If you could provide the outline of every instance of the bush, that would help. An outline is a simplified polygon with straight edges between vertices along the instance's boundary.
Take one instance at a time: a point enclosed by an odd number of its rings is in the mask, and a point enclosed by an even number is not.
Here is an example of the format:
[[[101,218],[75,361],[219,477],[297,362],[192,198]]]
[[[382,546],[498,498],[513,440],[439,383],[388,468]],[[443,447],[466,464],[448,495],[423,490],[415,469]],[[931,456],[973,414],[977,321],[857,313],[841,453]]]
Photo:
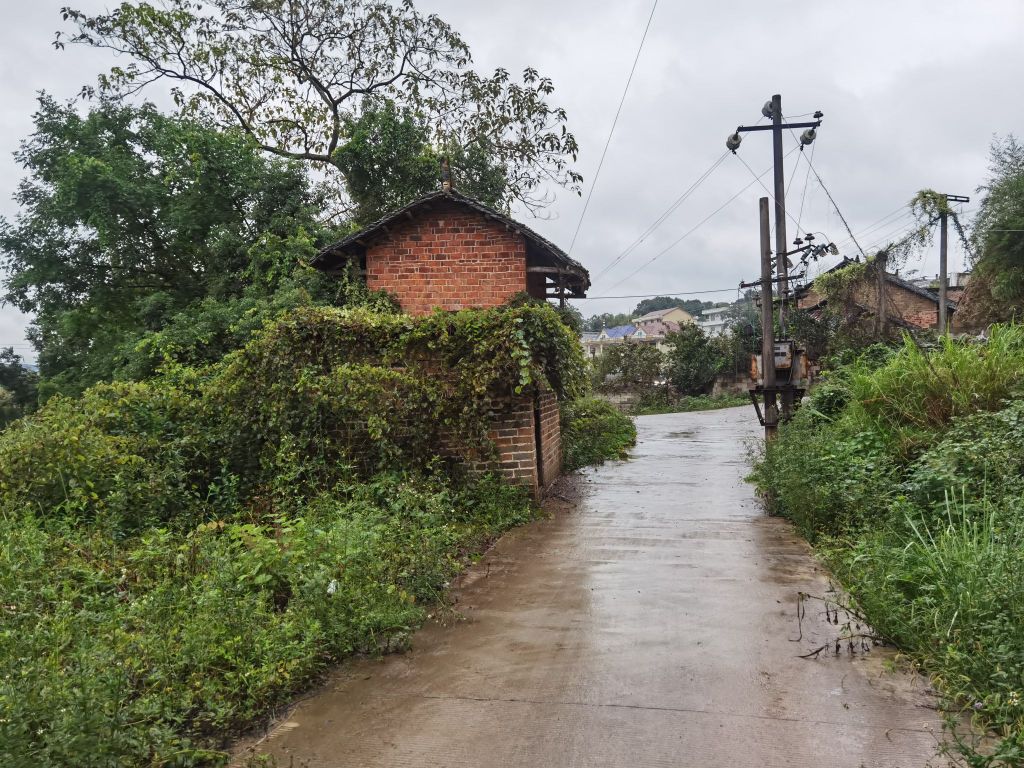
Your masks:
[[[634,415],[649,415],[710,410],[750,405],[750,401],[748,397],[738,395],[724,394],[716,396],[707,395],[691,396],[680,396],[666,388],[642,393],[632,404],[631,411]]]
[[[570,397],[585,384],[582,350],[552,308],[531,306],[433,315],[419,319],[361,311],[308,308],[288,314],[263,329],[244,348],[201,370],[168,365],[159,379],[94,386],[78,400],[60,396],[0,433],[0,753],[3,765],[132,766],[191,766],[223,761],[222,740],[309,685],[328,665],[352,652],[385,650],[401,643],[471,552],[532,513],[524,492],[492,479],[456,480],[437,454],[440,431],[469,443],[485,434],[490,397],[542,385]]]
[[[598,398],[585,398],[563,403],[561,413],[561,428],[563,452],[563,468],[568,471],[609,460],[626,458],[628,449],[636,443],[636,430],[632,420],[606,401]]]
[[[487,478],[461,491],[438,479],[390,474],[313,499],[300,516],[253,520],[250,513],[198,525],[183,537],[156,527],[126,539],[83,526],[55,525],[26,514],[0,520],[0,589],[4,594],[4,622],[0,637],[0,759],[5,765],[92,766],[127,765],[197,765],[223,761],[221,739],[304,689],[334,661],[356,651],[377,652],[400,645],[463,564],[464,553],[479,551],[488,539],[531,515],[524,493]]]
[[[683,324],[677,332],[669,333],[665,342],[669,349],[666,354],[667,362],[667,379],[681,394],[694,395],[706,394],[710,389],[716,375],[726,365],[726,359],[720,348],[713,343],[697,325]]]

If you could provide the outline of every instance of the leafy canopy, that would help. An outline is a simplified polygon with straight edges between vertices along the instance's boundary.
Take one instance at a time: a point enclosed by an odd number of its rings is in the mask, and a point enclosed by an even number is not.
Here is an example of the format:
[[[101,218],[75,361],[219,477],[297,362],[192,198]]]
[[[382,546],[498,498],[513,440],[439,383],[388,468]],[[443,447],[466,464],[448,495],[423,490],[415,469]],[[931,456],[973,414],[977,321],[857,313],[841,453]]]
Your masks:
[[[453,28],[434,14],[422,15],[409,0],[395,4],[373,0],[208,0],[166,0],[158,5],[126,1],[109,13],[91,14],[65,7],[62,15],[77,28],[71,36],[58,33],[55,45],[62,48],[65,40],[113,51],[130,59],[99,78],[100,93],[129,96],[159,79],[172,82],[174,99],[185,114],[241,129],[267,151],[290,158],[336,166],[353,123],[382,99],[393,101],[400,112],[414,114],[430,132],[432,143],[483,152],[504,170],[510,196],[531,206],[544,204],[536,189],[547,181],[578,191],[581,178],[570,166],[578,151],[574,136],[565,129],[566,111],[547,102],[554,84],[531,67],[524,70],[519,82],[502,68],[483,76],[471,68],[470,48]]]
[[[968,292],[971,302],[971,314],[981,321],[1011,318],[1024,300],[1024,146],[1011,134],[1005,138],[994,140],[990,150],[990,179],[979,189],[984,193],[980,209],[974,222],[973,243],[977,258],[971,287]]]
[[[45,95],[40,98],[33,135],[24,142],[16,157],[29,173],[15,196],[22,209],[14,222],[0,221],[0,250],[8,276],[5,299],[35,317],[32,333],[43,377],[58,377],[57,388],[76,391],[125,367],[138,342],[148,334],[165,329],[180,312],[210,310],[203,302],[223,303],[250,294],[270,295],[290,281],[301,259],[308,259],[326,234],[316,220],[320,205],[298,163],[268,158],[241,131],[216,131],[193,121],[161,115],[152,105],[126,106],[104,101],[85,116]],[[310,275],[305,288],[314,292],[325,289]]]

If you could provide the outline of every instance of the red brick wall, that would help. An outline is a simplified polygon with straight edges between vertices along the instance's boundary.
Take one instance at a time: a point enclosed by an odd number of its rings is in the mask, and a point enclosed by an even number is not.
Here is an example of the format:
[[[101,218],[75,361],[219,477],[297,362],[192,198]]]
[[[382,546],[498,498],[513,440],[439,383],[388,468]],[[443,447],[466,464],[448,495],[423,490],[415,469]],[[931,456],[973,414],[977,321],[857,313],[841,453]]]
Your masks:
[[[887,314],[893,318],[898,318],[919,328],[933,328],[937,326],[937,307],[936,303],[902,287],[889,283],[886,288]],[[867,280],[856,290],[855,297],[856,301],[873,312],[877,309],[878,300],[877,285],[874,280]],[[807,308],[816,304],[823,298],[812,290],[797,303],[800,308]]]
[[[560,476],[562,464],[559,409],[558,400],[552,392],[542,392],[536,396],[530,394],[514,395],[492,400],[490,426],[488,436],[497,451],[492,460],[470,460],[469,467],[478,472],[497,472],[513,483],[525,485],[535,497]],[[459,452],[457,441],[451,441],[445,451],[458,456]],[[538,423],[540,431],[541,449],[538,462],[537,441]]]
[[[496,462],[480,468],[498,472],[514,483],[527,485],[533,494],[537,494],[539,490],[537,458],[535,446],[534,409],[532,396],[514,396],[495,403],[489,436],[497,449],[498,457]]]
[[[427,314],[437,307],[447,310],[500,305],[527,288],[526,247],[524,238],[481,214],[456,204],[443,203],[390,228],[390,232],[366,249],[366,280],[369,288],[386,290],[397,298],[405,312],[415,315]]]
[[[554,481],[561,473],[562,461],[562,449],[560,431],[560,410],[556,396],[551,392],[543,392],[538,395],[537,412],[540,418],[541,470],[541,477],[545,487]]]

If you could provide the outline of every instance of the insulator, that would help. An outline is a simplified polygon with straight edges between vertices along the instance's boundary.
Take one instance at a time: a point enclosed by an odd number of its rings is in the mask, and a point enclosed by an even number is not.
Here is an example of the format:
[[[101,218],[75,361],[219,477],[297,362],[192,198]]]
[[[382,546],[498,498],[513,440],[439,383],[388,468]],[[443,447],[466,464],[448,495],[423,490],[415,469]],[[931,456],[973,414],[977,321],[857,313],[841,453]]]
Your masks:
[[[814,128],[807,128],[801,135],[800,140],[802,145],[809,145],[815,140],[816,136],[816,132]]]
[[[726,145],[727,149],[734,152],[738,149],[741,143],[742,139],[741,135],[737,132],[736,132],[727,138]]]

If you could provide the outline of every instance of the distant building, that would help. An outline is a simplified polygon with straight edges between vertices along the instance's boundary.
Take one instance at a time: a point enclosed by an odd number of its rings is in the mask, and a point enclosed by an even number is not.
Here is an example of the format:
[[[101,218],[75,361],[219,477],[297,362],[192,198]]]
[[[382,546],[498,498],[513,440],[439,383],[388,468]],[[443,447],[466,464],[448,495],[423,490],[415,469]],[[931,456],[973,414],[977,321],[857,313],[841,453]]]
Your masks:
[[[938,327],[938,293],[888,272],[885,275],[885,310],[889,321],[896,325],[911,329],[929,329]],[[872,277],[865,277],[856,287],[853,293],[850,310],[859,317],[875,315],[879,304],[878,281]],[[816,292],[812,283],[797,291],[798,308],[814,313],[826,308],[827,298]],[[951,317],[956,309],[954,294],[950,291],[948,307]],[[845,259],[827,272],[839,270],[856,262]]]
[[[581,341],[586,357],[593,359],[601,356],[608,347],[628,343],[637,343],[654,344],[661,352],[666,350],[665,340],[668,334],[679,330],[682,324],[694,322],[690,314],[678,308],[649,313],[636,319],[630,324],[603,329],[599,332],[586,332],[582,334]]]
[[[665,309],[654,311],[633,319],[633,324],[643,328],[646,324],[660,322],[664,323],[669,322],[679,325],[695,322],[692,315],[679,307],[672,307]]]
[[[717,307],[702,310],[701,314],[696,323],[707,336],[711,337],[715,337],[723,335],[728,332],[729,322],[728,313],[731,307],[727,306]]]

